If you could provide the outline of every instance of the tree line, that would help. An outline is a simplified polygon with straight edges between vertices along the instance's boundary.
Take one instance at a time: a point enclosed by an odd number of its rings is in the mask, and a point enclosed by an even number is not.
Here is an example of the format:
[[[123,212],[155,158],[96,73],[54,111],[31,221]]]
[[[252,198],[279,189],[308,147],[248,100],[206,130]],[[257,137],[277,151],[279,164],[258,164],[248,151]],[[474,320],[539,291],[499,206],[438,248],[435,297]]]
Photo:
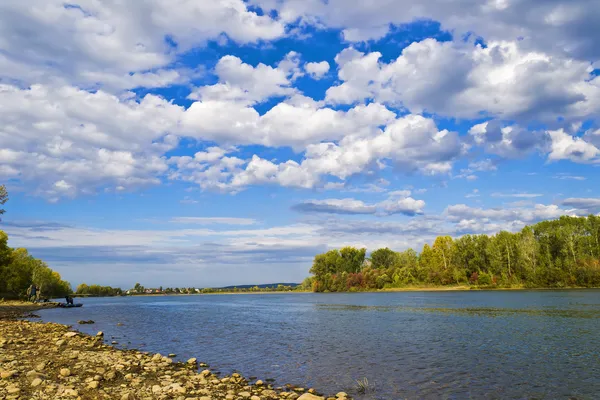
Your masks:
[[[22,248],[18,248],[14,249],[8,246],[8,235],[4,232],[0,230],[0,299],[25,299],[27,296],[27,290],[33,284],[37,286],[40,298],[62,297],[72,293],[71,285],[67,282],[63,281],[59,273],[49,268],[46,263],[30,255],[26,249]],[[0,206],[3,206],[9,199],[5,185],[0,185]],[[4,209],[0,207],[0,215],[6,213]]]
[[[53,298],[62,297],[72,293],[71,285],[62,279],[59,273],[49,268],[46,263],[30,255],[26,249],[22,248],[13,249],[8,246],[8,235],[4,232],[0,230],[0,298],[15,299],[25,299],[27,291],[31,284],[35,284],[40,294],[40,298]]]
[[[591,215],[587,217],[574,217],[564,216],[556,220],[545,221],[523,228],[520,232],[514,233],[503,231],[491,236],[485,235],[466,235],[456,239],[449,236],[438,236],[432,245],[425,244],[420,253],[412,249],[399,252],[386,248],[377,249],[367,258],[365,249],[346,247],[339,250],[331,250],[315,257],[310,272],[313,276],[304,281],[303,286],[317,292],[335,292],[423,286],[467,285],[479,287],[518,287],[535,288],[600,287],[600,216]]]
[[[76,289],[76,295],[87,296],[100,297],[115,296],[119,296],[123,294],[122,288],[114,288],[110,286],[103,286],[94,284],[90,285],[83,283],[78,285]]]

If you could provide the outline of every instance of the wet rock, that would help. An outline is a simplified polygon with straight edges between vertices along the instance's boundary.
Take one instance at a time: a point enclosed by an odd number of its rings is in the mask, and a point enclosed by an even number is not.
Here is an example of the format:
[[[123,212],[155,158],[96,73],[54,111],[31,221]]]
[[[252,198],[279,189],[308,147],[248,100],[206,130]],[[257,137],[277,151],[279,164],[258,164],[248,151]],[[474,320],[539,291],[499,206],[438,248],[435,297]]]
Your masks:
[[[96,322],[92,320],[80,320],[79,319],[78,324],[93,324]]]
[[[99,331],[96,335],[96,337],[103,337],[104,335],[103,331]]]

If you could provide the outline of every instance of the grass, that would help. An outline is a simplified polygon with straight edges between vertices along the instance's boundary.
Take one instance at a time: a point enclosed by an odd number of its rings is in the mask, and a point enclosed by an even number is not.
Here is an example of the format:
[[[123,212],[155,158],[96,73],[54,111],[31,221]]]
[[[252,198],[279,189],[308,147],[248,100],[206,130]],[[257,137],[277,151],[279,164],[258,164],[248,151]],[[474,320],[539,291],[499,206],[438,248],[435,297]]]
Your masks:
[[[365,376],[364,378],[357,380],[356,383],[357,383],[356,390],[359,394],[364,394],[369,392],[373,392],[376,390],[375,389],[374,385],[370,384],[367,378]]]

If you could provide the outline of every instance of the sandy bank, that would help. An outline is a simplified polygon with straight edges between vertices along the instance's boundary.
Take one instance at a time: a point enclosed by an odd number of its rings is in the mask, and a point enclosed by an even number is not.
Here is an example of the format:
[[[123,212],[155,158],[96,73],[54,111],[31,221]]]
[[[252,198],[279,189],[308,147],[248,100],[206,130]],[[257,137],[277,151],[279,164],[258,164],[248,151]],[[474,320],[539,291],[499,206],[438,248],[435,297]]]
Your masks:
[[[273,399],[324,400],[325,398],[298,388],[275,388],[261,381],[250,382],[238,374],[226,377],[219,376],[206,369],[198,373],[198,364],[194,358],[185,363],[175,362],[169,357],[130,350],[120,350],[105,344],[102,336],[92,337],[70,330],[67,326],[51,323],[42,323],[3,319],[0,323],[0,399],[114,399],[131,400],[154,399],[203,400],[225,399],[230,400],[262,400]],[[349,398],[343,392],[326,399],[341,400]]]

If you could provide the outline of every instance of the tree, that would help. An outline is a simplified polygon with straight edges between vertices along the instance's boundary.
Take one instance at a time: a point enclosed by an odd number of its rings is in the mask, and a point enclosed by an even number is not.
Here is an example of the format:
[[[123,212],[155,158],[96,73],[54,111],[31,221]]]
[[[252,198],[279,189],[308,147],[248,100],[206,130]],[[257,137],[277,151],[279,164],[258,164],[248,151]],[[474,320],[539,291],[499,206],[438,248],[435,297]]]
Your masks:
[[[358,249],[349,246],[341,249],[340,252],[341,264],[335,272],[341,272],[356,273],[360,272],[364,263],[366,254],[366,248]]]
[[[134,286],[134,291],[135,289],[136,293],[143,293],[145,289],[140,283],[136,283]]]
[[[398,254],[388,248],[382,248],[372,252],[370,259],[372,264],[370,265],[374,268],[390,268],[397,262]]]
[[[0,185],[0,206],[2,206],[9,200],[8,193],[6,189],[5,185]],[[6,211],[2,208],[0,208],[0,215],[4,214],[5,212]]]

